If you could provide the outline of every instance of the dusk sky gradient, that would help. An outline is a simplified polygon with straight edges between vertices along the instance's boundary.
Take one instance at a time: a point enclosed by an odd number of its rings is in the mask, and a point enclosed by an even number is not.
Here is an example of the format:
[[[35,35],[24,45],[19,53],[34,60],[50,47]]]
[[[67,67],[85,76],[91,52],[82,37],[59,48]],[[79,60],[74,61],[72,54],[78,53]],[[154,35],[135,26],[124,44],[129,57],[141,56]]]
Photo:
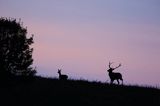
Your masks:
[[[109,79],[107,70],[109,61],[115,62],[113,66],[115,66],[122,62],[122,67],[114,71],[123,74],[125,84],[138,84],[160,86],[160,0],[0,0],[0,17],[10,17],[18,19],[21,18],[25,26],[27,26],[28,31],[28,35],[35,34],[34,39],[35,43],[33,44],[34,50],[33,54],[34,62],[33,66],[37,66],[38,75],[53,77],[58,77],[57,69],[61,68],[63,73],[69,75],[69,78],[79,79],[81,78],[91,80],[89,81],[96,80],[105,82],[109,82]]]

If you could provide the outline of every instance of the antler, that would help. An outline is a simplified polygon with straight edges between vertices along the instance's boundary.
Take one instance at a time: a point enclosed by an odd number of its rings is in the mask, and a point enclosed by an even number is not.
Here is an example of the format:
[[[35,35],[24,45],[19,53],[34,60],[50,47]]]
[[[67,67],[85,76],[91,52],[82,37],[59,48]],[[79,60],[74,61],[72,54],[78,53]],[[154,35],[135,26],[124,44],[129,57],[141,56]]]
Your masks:
[[[113,68],[115,69],[119,68],[121,66],[121,62],[117,67]]]
[[[109,64],[109,68],[111,68],[111,65],[113,62],[111,63],[110,61]]]
[[[61,71],[63,69],[58,69],[58,71]]]

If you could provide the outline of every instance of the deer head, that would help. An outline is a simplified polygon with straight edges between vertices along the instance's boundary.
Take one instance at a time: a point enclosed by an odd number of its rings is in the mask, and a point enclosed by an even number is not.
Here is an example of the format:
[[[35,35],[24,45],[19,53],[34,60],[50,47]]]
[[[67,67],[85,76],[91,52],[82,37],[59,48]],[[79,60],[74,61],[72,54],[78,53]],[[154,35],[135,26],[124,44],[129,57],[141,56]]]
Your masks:
[[[111,64],[113,64],[113,62],[109,62],[109,69],[106,71],[111,72],[116,69],[120,67],[121,65],[120,63],[117,67],[113,68],[112,69]]]
[[[58,73],[60,74],[61,73],[61,69],[58,69]]]

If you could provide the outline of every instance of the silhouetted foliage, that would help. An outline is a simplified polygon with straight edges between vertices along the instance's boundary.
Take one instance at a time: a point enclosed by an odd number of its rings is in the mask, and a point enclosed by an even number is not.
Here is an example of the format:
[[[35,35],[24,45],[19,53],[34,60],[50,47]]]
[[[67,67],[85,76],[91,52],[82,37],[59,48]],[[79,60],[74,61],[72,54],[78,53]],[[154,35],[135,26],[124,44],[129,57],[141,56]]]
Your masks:
[[[16,19],[4,18],[0,18],[0,76],[2,77],[6,77],[14,75],[23,76],[33,76],[36,72],[36,70],[31,66],[33,62],[32,56],[33,48],[30,48],[30,46],[33,42],[33,34],[32,37],[27,38],[27,29],[23,27],[21,21],[17,22]]]

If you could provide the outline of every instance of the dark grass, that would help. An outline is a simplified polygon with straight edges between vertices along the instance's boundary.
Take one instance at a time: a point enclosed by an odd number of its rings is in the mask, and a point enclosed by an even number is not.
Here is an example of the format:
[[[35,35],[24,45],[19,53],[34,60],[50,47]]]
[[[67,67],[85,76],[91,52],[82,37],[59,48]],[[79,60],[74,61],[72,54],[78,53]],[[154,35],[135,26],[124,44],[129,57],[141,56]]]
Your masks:
[[[143,105],[141,106],[149,105],[156,106],[160,105],[160,90],[156,88],[150,87],[145,87],[126,85],[125,86],[119,85],[112,85],[105,83],[97,82],[95,81],[91,82],[84,80],[75,80],[61,81],[55,78],[54,78],[33,77],[35,78],[18,78],[18,80],[13,80],[8,83],[1,84],[0,91],[0,106],[15,106],[19,105],[24,106],[65,106],[63,105],[70,106],[85,106],[83,105],[90,106],[137,106]]]

